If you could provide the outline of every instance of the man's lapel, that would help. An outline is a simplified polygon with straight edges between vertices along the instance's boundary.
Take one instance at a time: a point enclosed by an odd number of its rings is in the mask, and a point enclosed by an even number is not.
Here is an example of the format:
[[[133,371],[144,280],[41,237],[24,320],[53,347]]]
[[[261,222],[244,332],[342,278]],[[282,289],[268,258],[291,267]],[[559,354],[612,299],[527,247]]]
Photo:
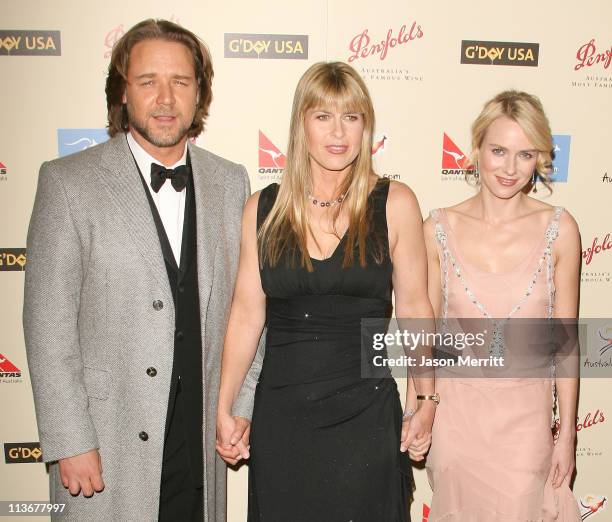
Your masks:
[[[223,180],[217,179],[218,164],[208,152],[188,144],[191,161],[195,193],[197,244],[198,268],[198,282],[201,304],[207,304],[213,280],[213,274],[215,249],[222,229],[224,194],[225,188],[223,184]],[[203,331],[205,326],[201,324]],[[207,309],[202,307],[203,312]]]
[[[116,206],[118,215],[123,221],[133,243],[140,252],[145,261],[150,267],[161,287],[168,296],[172,295],[158,235],[151,211],[135,161],[129,149],[125,135],[122,132],[104,144],[105,149],[102,156],[102,167],[108,172],[102,172],[100,176],[100,182],[106,187],[112,200]]]

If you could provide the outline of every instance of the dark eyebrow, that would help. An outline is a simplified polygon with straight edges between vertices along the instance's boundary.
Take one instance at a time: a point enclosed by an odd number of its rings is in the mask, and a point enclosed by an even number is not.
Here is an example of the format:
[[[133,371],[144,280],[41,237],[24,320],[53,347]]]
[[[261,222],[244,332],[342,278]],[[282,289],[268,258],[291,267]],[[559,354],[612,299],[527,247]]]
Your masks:
[[[157,74],[152,72],[150,73],[144,73],[136,76],[135,79],[138,80],[142,79],[153,78],[157,76]],[[172,78],[177,79],[186,80],[190,80],[194,79],[194,76],[189,75],[185,75],[177,74],[172,76],[174,77]]]
[[[147,78],[152,78],[156,76],[156,74],[154,73],[145,73],[135,77],[136,80]]]

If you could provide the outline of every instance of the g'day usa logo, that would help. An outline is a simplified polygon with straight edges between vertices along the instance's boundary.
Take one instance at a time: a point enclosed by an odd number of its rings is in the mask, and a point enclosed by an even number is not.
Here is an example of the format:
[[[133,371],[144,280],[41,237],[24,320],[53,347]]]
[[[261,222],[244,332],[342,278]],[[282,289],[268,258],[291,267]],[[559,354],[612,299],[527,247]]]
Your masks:
[[[60,157],[79,152],[107,141],[109,138],[107,130],[102,128],[102,129],[57,129],[58,147],[58,153]]]
[[[511,66],[526,66],[537,67],[539,54],[539,43],[526,43],[483,41],[462,40],[460,64],[500,65]]]
[[[224,38],[224,57],[229,58],[279,59],[297,59],[306,60],[308,57],[308,35],[253,34],[233,33],[225,33]]]
[[[6,181],[7,179],[7,168],[1,161],[0,164],[0,182],[2,181]]]
[[[27,260],[25,248],[0,248],[0,271],[24,271]]]
[[[8,464],[33,463],[38,463],[43,462],[42,455],[42,451],[39,442],[24,442],[20,443],[4,443],[5,463]]]
[[[61,55],[61,42],[60,31],[9,30],[0,30],[0,56],[19,56],[28,55],[57,56]]]
[[[0,382],[17,382],[21,380],[22,374],[21,370],[16,366],[2,354],[0,352]]]
[[[464,180],[466,175],[475,175],[476,171],[469,161],[465,154],[453,141],[445,132],[443,135],[442,158],[442,168],[441,170],[442,180]]]

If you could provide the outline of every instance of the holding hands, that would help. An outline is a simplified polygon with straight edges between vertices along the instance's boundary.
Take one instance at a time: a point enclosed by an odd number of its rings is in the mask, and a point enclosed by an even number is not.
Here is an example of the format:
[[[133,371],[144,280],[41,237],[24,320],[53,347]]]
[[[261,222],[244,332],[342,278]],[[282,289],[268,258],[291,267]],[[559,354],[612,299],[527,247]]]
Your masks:
[[[219,412],[217,416],[217,425],[216,450],[224,461],[228,464],[235,465],[242,459],[248,459],[250,456],[249,449],[250,421],[245,418],[237,416],[233,416],[227,413]]]
[[[424,456],[428,452],[432,438],[431,432],[435,413],[435,404],[431,401],[424,401],[418,408],[416,412],[404,415],[402,426],[400,452],[408,452],[410,459],[416,462],[424,460]]]

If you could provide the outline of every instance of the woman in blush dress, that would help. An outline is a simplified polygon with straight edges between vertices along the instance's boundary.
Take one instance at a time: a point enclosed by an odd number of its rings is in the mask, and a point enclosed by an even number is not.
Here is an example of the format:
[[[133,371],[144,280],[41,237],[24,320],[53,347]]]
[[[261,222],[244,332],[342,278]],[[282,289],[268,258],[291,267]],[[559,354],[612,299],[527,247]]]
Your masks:
[[[420,211],[415,196],[406,185],[374,175],[371,160],[374,114],[367,88],[356,70],[340,62],[313,64],[299,81],[294,98],[286,165],[280,185],[274,183],[251,197],[246,205],[237,283],[224,348],[217,427],[218,451],[230,464],[237,458],[231,447],[236,420],[231,414],[232,406],[253,359],[263,326],[267,326],[265,356],[257,385],[250,438],[250,453],[241,448],[243,458],[250,455],[248,522],[404,522],[409,520],[408,501],[414,483],[406,449],[418,461],[428,448],[435,407],[433,378],[418,379],[417,393],[423,396],[415,413],[403,418],[396,382],[389,375],[376,379],[361,377],[361,318],[390,318],[393,291],[397,317],[434,318],[427,292],[427,263]]]
[[[484,348],[487,356],[509,356],[516,339],[504,347],[503,328],[510,319],[577,318],[581,245],[577,224],[569,213],[560,207],[553,207],[528,195],[538,180],[550,186],[552,139],[549,124],[538,98],[526,93],[506,90],[488,102],[472,126],[472,164],[477,174],[479,190],[475,196],[449,208],[434,210],[424,225],[428,256],[430,298],[437,318],[451,322],[453,318],[479,318],[502,337],[494,337]],[[436,391],[441,395],[432,433],[432,446],[426,463],[433,496],[429,521],[489,522],[494,521],[580,521],[577,505],[569,487],[575,461],[575,419],[577,396],[577,377],[552,377],[548,373],[535,378],[436,378]],[[554,444],[551,427],[555,384],[561,424],[559,436]]]

